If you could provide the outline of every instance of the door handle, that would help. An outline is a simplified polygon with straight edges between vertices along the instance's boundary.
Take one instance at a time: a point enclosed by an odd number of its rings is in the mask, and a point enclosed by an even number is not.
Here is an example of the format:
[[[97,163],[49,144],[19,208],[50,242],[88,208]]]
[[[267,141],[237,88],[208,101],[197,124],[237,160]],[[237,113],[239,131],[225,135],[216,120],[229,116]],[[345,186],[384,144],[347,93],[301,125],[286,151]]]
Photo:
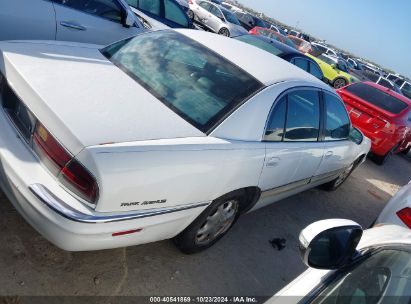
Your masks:
[[[62,26],[78,30],[85,31],[86,29],[86,27],[82,26],[82,25],[66,21],[61,21],[60,24]]]
[[[333,151],[328,151],[327,153],[326,151],[325,157],[327,158],[333,156]]]
[[[280,158],[276,157],[272,157],[268,159],[266,163],[266,166],[269,167],[274,167],[278,165],[280,161]]]

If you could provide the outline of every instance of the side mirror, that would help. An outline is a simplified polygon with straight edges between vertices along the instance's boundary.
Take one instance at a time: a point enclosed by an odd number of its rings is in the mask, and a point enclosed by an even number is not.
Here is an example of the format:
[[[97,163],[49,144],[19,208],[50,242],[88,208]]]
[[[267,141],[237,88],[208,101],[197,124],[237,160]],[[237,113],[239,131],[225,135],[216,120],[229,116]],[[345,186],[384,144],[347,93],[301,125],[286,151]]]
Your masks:
[[[126,10],[125,15],[125,17],[123,21],[123,26],[127,28],[134,26],[135,22],[134,13],[129,10]]]
[[[337,64],[333,63],[332,65],[331,63],[331,67],[334,69],[337,69]]]
[[[350,131],[349,137],[351,141],[352,141],[358,145],[361,144],[364,138],[364,136],[360,130],[356,128],[352,128]]]
[[[307,227],[301,232],[299,237],[301,258],[308,267],[331,270],[342,268],[350,263],[363,233],[362,227],[358,224],[350,220],[338,219],[329,219],[315,222]]]

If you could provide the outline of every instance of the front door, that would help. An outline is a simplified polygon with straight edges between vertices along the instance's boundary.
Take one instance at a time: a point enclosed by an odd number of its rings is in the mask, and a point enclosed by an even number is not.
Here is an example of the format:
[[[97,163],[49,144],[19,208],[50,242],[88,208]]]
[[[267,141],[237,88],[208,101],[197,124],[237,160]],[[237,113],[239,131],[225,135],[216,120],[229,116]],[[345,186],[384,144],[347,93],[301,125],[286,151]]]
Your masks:
[[[269,118],[265,136],[266,148],[266,158],[259,185],[263,193],[259,205],[265,205],[271,203],[278,197],[306,186],[319,167],[323,156],[324,151],[323,144],[319,141],[320,119],[320,91],[312,89],[303,88],[293,90],[286,94],[278,100]]]
[[[324,93],[324,101],[325,113],[324,117],[325,121],[323,140],[324,148],[324,156],[320,166],[315,174],[313,181],[314,182],[329,178],[338,176],[355,161],[356,153],[356,144],[349,139],[349,135],[351,127],[351,123],[346,109],[341,99],[337,95],[325,92]]]

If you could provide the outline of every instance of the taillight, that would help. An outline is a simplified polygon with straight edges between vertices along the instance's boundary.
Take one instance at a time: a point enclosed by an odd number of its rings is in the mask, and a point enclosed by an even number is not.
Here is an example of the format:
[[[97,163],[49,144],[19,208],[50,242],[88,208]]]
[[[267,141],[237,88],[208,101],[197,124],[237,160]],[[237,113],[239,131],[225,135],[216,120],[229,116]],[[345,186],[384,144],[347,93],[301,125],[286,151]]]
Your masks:
[[[98,186],[96,181],[94,177],[77,161],[73,159],[63,168],[60,174],[59,179],[62,184],[79,196],[89,202],[95,203],[98,197]]]
[[[72,158],[72,157],[57,141],[45,128],[41,123],[37,122],[33,136],[33,143],[39,147],[41,152],[51,160],[57,167],[60,171]]]
[[[73,159],[72,155],[68,152],[64,148],[41,123],[37,122],[33,135],[33,148],[36,153],[44,165],[55,175],[59,177],[60,182],[77,195],[90,203],[95,203],[98,196],[98,186],[95,179],[77,160]]]
[[[401,210],[396,213],[397,215],[406,226],[411,229],[411,208],[408,207]]]

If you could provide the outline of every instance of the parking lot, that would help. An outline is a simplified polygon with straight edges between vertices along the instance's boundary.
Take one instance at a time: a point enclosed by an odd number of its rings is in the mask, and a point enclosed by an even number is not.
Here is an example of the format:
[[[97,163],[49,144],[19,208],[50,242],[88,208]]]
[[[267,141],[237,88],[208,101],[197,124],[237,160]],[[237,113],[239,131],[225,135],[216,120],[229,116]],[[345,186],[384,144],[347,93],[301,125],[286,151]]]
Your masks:
[[[331,193],[316,189],[302,193],[242,217],[232,230],[220,243],[203,253],[189,256],[181,254],[170,241],[166,241],[128,248],[93,252],[70,253],[58,249],[45,240],[30,226],[20,216],[1,192],[0,195],[0,269],[0,288],[2,295],[186,295],[262,295],[271,296],[305,269],[299,258],[297,248],[297,239],[300,230],[311,222],[322,219],[335,217],[352,219],[365,227],[369,226],[396,190],[411,179],[411,160],[401,156],[396,156],[383,166],[378,166],[369,160],[353,174],[341,188]],[[268,241],[279,237],[287,240],[285,249],[281,251],[274,249]]]

